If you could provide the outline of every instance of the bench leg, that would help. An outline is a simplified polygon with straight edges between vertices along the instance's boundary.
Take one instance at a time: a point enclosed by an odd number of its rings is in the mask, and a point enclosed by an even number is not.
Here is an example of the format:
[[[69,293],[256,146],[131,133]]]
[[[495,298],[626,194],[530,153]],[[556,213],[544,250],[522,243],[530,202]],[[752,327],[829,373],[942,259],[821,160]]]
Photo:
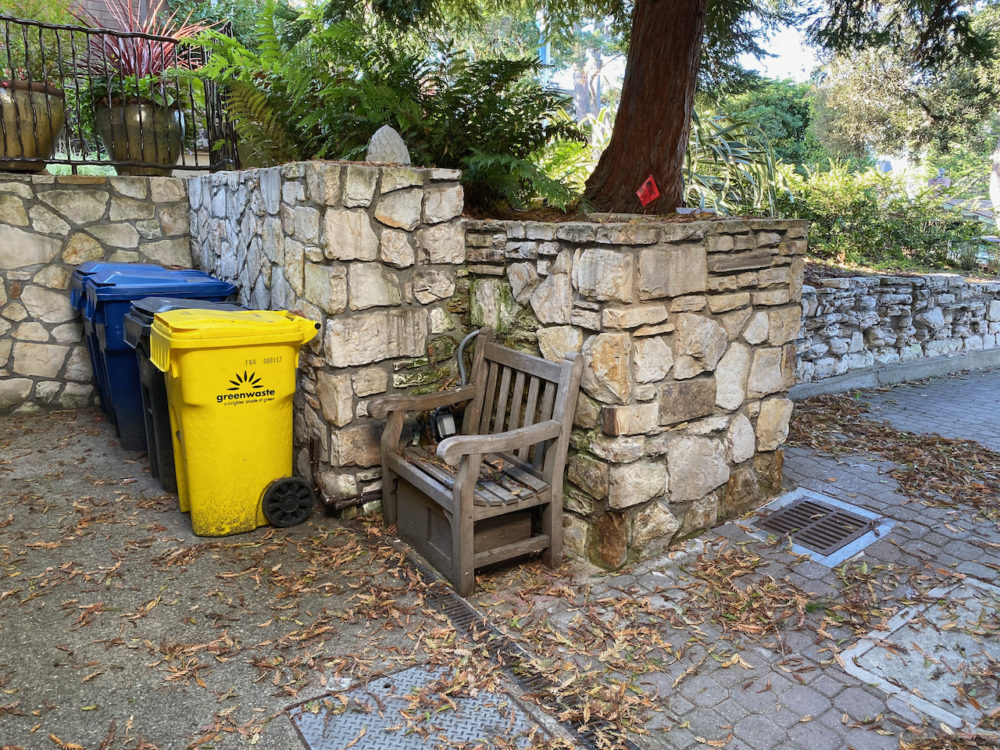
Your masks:
[[[555,503],[550,503],[542,508],[542,533],[550,538],[549,547],[542,553],[542,560],[545,565],[551,568],[555,568],[562,564],[562,540],[563,534],[561,513],[557,512]]]
[[[475,581],[474,556],[474,529],[475,525],[474,512],[474,489],[479,476],[481,455],[470,455],[464,459],[458,473],[453,490],[453,511],[451,521],[452,543],[452,565],[451,576],[453,587],[462,596],[467,596],[472,593]]]
[[[464,523],[461,518],[453,518],[453,524],[452,528],[453,542],[452,560],[453,564],[451,577],[453,586],[457,592],[464,597],[471,595],[475,584],[474,553],[473,546],[474,542],[473,525],[470,518],[469,523]]]
[[[382,478],[383,483],[382,500],[384,522],[386,526],[394,526],[397,521],[397,487],[398,477],[390,471],[386,457],[399,453],[399,445],[405,412],[397,411],[389,413],[381,438]]]
[[[384,464],[382,470],[382,506],[384,522],[385,526],[391,526],[397,523],[397,514],[398,500],[397,495],[398,477]]]

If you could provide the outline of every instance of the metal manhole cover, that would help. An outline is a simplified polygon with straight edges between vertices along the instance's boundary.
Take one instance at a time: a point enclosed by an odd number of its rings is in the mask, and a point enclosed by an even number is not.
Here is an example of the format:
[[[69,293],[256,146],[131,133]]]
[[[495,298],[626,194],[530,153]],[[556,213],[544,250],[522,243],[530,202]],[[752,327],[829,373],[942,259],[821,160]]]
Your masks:
[[[548,733],[541,728],[507,695],[480,691],[475,695],[453,695],[444,701],[434,685],[438,680],[451,681],[451,669],[444,667],[429,668],[417,666],[353,689],[300,704],[290,709],[290,717],[309,750],[340,750],[348,746],[354,750],[425,750],[429,748],[476,747],[497,747],[525,748],[550,738]]]
[[[795,552],[809,555],[816,561],[832,566],[852,556],[889,531],[895,523],[869,511],[802,488],[789,493],[764,506],[760,516],[751,523],[762,532],[790,537]]]

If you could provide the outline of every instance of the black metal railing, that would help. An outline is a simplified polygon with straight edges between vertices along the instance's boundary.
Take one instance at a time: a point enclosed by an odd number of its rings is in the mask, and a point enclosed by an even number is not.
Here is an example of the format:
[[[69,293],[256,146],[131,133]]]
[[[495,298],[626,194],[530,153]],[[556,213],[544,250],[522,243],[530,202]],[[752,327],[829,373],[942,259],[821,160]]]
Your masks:
[[[207,60],[209,51],[200,46],[150,34],[36,22],[0,14],[0,171],[37,172],[52,164],[69,165],[74,174],[80,166],[114,166],[119,174],[169,174],[169,170],[208,170],[235,169],[239,166],[234,129],[226,116],[223,96],[217,85],[189,74]]]

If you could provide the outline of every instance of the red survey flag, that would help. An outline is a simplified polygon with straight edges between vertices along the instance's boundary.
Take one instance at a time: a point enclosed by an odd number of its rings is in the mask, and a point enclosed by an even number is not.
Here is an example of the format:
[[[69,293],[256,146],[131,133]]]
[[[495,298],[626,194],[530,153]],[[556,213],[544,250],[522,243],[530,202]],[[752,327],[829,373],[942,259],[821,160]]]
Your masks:
[[[636,192],[637,195],[643,207],[647,206],[651,202],[657,199],[660,195],[657,185],[652,175],[650,175]]]

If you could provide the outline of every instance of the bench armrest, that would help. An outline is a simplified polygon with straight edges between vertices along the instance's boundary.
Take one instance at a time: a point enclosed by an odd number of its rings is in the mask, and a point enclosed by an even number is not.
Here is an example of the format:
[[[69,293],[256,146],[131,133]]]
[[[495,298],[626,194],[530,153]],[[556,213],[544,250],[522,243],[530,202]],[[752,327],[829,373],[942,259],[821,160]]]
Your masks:
[[[437,456],[450,465],[457,466],[464,456],[471,454],[486,454],[498,452],[508,452],[558,437],[562,426],[558,420],[548,420],[530,426],[495,434],[479,435],[458,435],[447,438],[438,445]]]
[[[368,411],[370,416],[377,419],[384,419],[389,412],[404,411],[425,411],[470,400],[475,396],[476,386],[468,385],[451,390],[428,394],[412,396],[408,395],[395,395],[372,399],[369,404]]]

